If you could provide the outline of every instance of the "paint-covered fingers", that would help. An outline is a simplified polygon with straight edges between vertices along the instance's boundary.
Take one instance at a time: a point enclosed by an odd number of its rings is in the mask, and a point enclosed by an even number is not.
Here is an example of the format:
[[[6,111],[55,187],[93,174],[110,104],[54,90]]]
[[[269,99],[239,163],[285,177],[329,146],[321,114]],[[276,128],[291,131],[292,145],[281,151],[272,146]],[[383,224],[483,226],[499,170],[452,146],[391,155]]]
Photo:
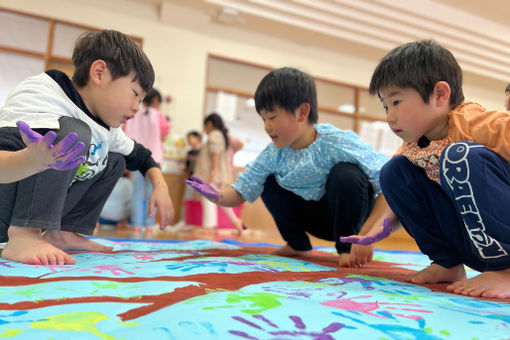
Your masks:
[[[85,148],[85,144],[81,142],[75,143],[79,137],[76,133],[72,132],[67,135],[58,144],[52,145],[58,135],[53,131],[49,131],[43,136],[33,130],[24,121],[18,121],[16,124],[29,151],[30,158],[40,171],[45,170],[49,168],[63,171],[75,168],[85,161],[85,156],[79,156]]]
[[[217,203],[221,196],[211,185],[205,182],[201,179],[200,178],[195,176],[191,176],[189,180],[185,180],[185,183],[192,187],[192,188],[211,201]]]
[[[32,130],[28,125],[28,124],[23,121],[17,121],[16,124],[22,136],[23,140],[26,144],[36,142],[43,138],[40,134]]]
[[[344,243],[349,243],[356,244],[367,245],[375,243],[384,238],[388,237],[391,233],[392,228],[391,227],[391,223],[389,219],[385,218],[382,226],[377,228],[372,229],[368,234],[363,236],[357,235],[353,235],[345,237],[340,237],[340,241]]]
[[[58,161],[58,167],[54,167],[55,169],[62,170],[69,170],[77,167],[85,161],[85,156],[80,156],[86,145],[82,142],[78,142],[67,152],[61,155]]]

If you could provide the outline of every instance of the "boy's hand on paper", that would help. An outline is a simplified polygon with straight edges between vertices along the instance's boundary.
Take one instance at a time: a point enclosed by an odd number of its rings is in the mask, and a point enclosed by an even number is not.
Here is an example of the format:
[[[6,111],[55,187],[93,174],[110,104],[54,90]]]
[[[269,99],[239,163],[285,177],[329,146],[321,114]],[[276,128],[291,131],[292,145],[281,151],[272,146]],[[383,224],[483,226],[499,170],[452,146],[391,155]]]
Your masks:
[[[219,202],[218,201],[222,196],[209,184],[203,181],[203,180],[196,176],[192,176],[191,175],[190,180],[185,180],[185,183],[192,187],[194,189],[202,195],[211,201],[215,203]]]
[[[382,226],[374,228],[367,234],[362,236],[358,235],[353,235],[344,237],[340,237],[340,241],[344,243],[348,243],[364,245],[369,245],[389,236],[391,233],[392,228],[391,227],[391,223],[389,219],[385,218]]]
[[[57,144],[53,146],[52,142],[56,139],[56,132],[50,131],[43,136],[32,130],[24,121],[18,121],[16,124],[28,149],[31,156],[41,167],[40,172],[49,168],[63,171],[75,168],[85,161],[85,157],[79,155],[85,147],[85,144],[81,142],[74,144],[78,138],[78,134],[71,132]]]

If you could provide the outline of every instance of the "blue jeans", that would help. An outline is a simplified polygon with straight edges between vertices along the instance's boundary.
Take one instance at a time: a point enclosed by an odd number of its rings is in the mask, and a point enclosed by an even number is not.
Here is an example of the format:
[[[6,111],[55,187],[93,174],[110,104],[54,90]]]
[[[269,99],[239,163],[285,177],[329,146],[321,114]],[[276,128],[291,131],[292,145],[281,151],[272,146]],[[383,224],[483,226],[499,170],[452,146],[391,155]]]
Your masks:
[[[133,183],[132,211],[131,218],[131,223],[133,226],[144,227],[149,227],[155,224],[155,219],[156,213],[154,213],[153,217],[148,217],[149,199],[151,194],[153,190],[152,186],[144,177],[139,171],[131,172],[131,179]]]
[[[389,205],[407,231],[416,241],[421,251],[434,262],[446,268],[450,268],[461,264],[465,264],[478,271],[510,269],[510,163],[495,153],[479,144],[471,142],[458,142],[450,145],[444,150],[440,160],[440,170],[441,186],[430,180],[423,169],[416,166],[403,156],[395,156],[381,170],[380,181],[383,192]]]

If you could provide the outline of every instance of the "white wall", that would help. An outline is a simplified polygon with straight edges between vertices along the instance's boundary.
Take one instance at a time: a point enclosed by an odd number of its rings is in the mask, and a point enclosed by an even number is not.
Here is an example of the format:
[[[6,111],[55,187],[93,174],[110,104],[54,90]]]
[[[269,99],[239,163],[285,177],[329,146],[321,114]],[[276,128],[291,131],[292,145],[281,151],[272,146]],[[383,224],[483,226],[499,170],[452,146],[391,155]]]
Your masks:
[[[185,17],[186,11],[177,7],[164,10],[165,22],[188,23],[189,29],[160,23],[158,11],[150,5],[126,0],[0,0],[0,6],[7,8],[100,28],[115,29],[144,39],[144,50],[152,62],[157,75],[155,86],[165,94],[170,94],[173,99],[172,105],[167,108],[171,112],[173,131],[182,134],[191,129],[200,129],[203,115],[207,54],[210,53],[242,60],[272,67],[295,66],[315,76],[367,87],[376,62],[372,60],[340,54],[288,41],[229,27],[225,25],[211,24],[205,15],[192,18]],[[474,76],[467,79],[465,89],[466,99],[475,99],[488,108],[501,110],[505,84]]]

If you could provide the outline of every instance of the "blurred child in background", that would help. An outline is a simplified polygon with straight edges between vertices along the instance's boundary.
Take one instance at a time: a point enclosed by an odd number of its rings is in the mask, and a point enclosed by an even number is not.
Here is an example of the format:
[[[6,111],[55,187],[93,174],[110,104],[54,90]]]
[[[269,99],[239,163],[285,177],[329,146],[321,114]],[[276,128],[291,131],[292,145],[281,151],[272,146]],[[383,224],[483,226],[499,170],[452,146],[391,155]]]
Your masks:
[[[201,134],[197,131],[194,130],[187,133],[187,143],[190,149],[188,150],[186,159],[185,163],[181,164],[180,169],[182,171],[185,173],[186,178],[189,178],[194,172],[198,155],[202,146],[202,138]],[[195,192],[191,187],[185,186],[181,202],[180,217],[180,221],[173,226],[172,231],[184,231],[186,222],[185,221],[186,217],[185,202],[187,200],[192,200],[194,196]]]
[[[163,141],[165,137],[170,131],[170,126],[168,121],[164,115],[160,112],[160,107],[162,100],[160,92],[153,88],[143,99],[143,106],[134,117],[126,122],[124,130],[126,135],[144,146],[152,152],[152,156],[156,162],[161,164],[163,157]],[[150,234],[158,229],[155,223],[155,213],[149,217],[147,213],[148,209],[147,200],[153,190],[152,186],[142,175],[139,171],[131,172],[131,179],[133,183],[132,211],[131,218],[132,231],[135,235],[141,233]]]
[[[228,131],[220,115],[216,113],[210,113],[204,120],[204,131],[208,136],[207,141],[201,150],[198,156],[195,171],[196,176],[207,180],[215,188],[220,189],[233,183],[234,179],[232,168],[228,155],[229,140]],[[216,210],[216,205],[205,198],[201,197],[203,213],[203,227],[207,228],[211,228],[215,227],[217,223]],[[243,230],[243,226],[242,222],[235,214],[232,208],[228,207],[220,207],[227,216],[229,220],[239,233]]]

